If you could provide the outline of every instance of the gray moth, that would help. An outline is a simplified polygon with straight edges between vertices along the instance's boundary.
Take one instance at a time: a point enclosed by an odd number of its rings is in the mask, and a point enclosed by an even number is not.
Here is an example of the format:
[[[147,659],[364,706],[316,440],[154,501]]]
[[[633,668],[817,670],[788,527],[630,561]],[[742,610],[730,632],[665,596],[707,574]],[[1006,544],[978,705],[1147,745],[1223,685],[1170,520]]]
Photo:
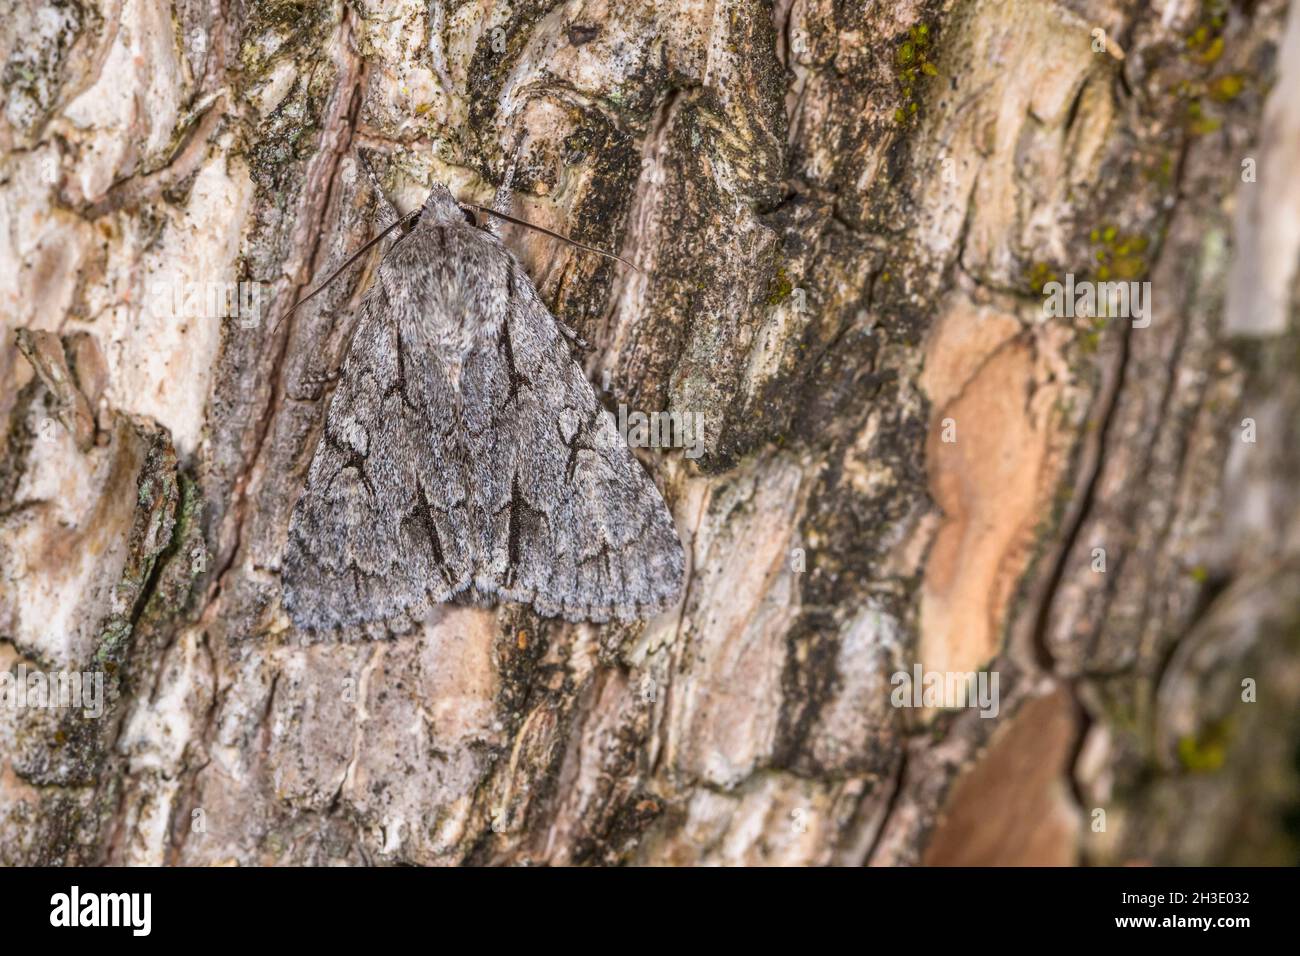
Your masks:
[[[566,331],[548,311],[516,258],[495,236],[472,225],[446,188],[435,184],[411,229],[390,247],[368,289],[301,495],[292,512],[282,566],[283,606],[300,629],[326,630],[400,618],[417,619],[440,603],[490,604],[502,601],[530,604],[542,616],[598,622],[647,618],[676,603],[683,577],[684,553],[664,500],[643,467],[633,457],[570,351]]]

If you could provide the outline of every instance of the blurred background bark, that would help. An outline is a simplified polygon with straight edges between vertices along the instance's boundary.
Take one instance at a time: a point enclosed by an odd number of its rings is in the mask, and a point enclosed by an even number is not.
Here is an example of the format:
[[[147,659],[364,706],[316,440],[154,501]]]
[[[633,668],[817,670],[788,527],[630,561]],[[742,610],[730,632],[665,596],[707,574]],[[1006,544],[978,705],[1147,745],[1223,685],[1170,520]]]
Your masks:
[[[686,0],[371,2],[29,0],[0,19],[3,69],[0,402],[0,668],[104,673],[105,715],[0,708],[0,863],[1296,863],[1300,828],[1300,397],[1296,265],[1300,257],[1300,12],[1280,2]],[[610,408],[703,414],[705,455],[663,449],[644,456],[673,509],[691,565],[682,608],[642,626],[569,626],[516,608],[446,610],[411,635],[316,638],[295,632],[279,606],[278,569],[286,527],[375,257],[283,322],[288,305],[372,235],[381,191],[404,212],[438,179],[463,198],[484,202],[509,178],[515,214],[634,259],[642,274],[514,227],[505,232],[552,309],[596,347],[581,360]],[[1151,322],[1044,317],[1044,285],[1066,277],[1150,281]],[[891,674],[996,671],[999,713],[891,706]]]

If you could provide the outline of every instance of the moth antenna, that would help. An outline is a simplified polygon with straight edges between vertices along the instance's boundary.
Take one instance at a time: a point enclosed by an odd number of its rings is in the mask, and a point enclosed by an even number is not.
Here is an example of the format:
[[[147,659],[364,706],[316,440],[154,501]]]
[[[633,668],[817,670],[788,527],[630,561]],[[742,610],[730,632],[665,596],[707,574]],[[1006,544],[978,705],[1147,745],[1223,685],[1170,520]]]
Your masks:
[[[549,236],[570,244],[580,249],[600,255],[620,262],[643,274],[643,270],[628,260],[620,256],[583,243],[549,229],[475,203],[461,201],[459,205],[463,208],[470,208],[518,225],[533,229]]]
[[[293,305],[277,322],[272,334],[278,329],[280,323],[299,308],[314,297],[330,284],[334,279],[351,265],[372,247],[383,239],[393,230],[407,221],[419,215],[422,210],[422,206],[397,219],[376,236],[367,242],[355,253],[351,256],[328,277],[306,296]]]

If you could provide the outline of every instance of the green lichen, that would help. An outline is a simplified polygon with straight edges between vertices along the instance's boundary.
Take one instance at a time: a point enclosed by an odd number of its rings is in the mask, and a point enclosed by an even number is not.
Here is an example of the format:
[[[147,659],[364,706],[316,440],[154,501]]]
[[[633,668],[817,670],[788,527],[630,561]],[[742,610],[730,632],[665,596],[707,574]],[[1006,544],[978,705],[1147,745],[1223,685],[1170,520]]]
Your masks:
[[[1184,111],[1184,120],[1189,131],[1195,135],[1206,135],[1219,129],[1222,125],[1222,120],[1206,114],[1202,99],[1198,97],[1190,100],[1187,104]]]
[[[1217,61],[1223,53],[1224,43],[1222,32],[1226,23],[1227,3],[1223,0],[1210,0],[1205,5],[1201,18],[1194,30],[1184,38],[1187,57],[1196,63],[1211,64]]]
[[[1244,78],[1238,73],[1230,73],[1219,77],[1210,84],[1209,89],[1210,96],[1220,102],[1229,102],[1241,94],[1245,86]]]
[[[1149,239],[1139,234],[1123,234],[1114,226],[1104,225],[1091,229],[1088,239],[1093,247],[1092,259],[1096,262],[1095,280],[1100,281],[1118,280],[1127,281],[1136,280],[1147,272],[1148,264],[1144,255],[1149,245]]]
[[[922,23],[911,27],[905,37],[900,41],[895,50],[894,62],[896,70],[896,76],[902,88],[903,103],[893,112],[894,120],[901,125],[910,122],[918,113],[920,98],[918,87],[924,77],[935,77],[940,73],[931,59],[932,32],[929,25]]]
[[[1188,771],[1202,773],[1214,772],[1222,768],[1226,760],[1229,740],[1231,733],[1231,722],[1225,719],[1208,724],[1199,734],[1182,736],[1178,742],[1178,757],[1181,764]]]
[[[792,293],[794,286],[783,267],[778,266],[769,286],[769,291],[767,299],[768,304],[773,306],[778,305],[788,299]]]
[[[1061,281],[1052,266],[1045,262],[1040,261],[1032,264],[1026,274],[1026,282],[1032,294],[1039,295],[1043,294],[1044,288],[1048,283]]]
[[[1246,88],[1245,78],[1239,73],[1228,72],[1213,76],[1213,70],[1223,57],[1225,50],[1226,3],[1221,0],[1212,0],[1206,4],[1201,19],[1191,33],[1184,38],[1183,58],[1195,75],[1179,82],[1175,89],[1176,95],[1185,101],[1183,112],[1184,125],[1192,135],[1207,135],[1221,128],[1224,120],[1207,109],[1210,103],[1225,104],[1235,100]]]

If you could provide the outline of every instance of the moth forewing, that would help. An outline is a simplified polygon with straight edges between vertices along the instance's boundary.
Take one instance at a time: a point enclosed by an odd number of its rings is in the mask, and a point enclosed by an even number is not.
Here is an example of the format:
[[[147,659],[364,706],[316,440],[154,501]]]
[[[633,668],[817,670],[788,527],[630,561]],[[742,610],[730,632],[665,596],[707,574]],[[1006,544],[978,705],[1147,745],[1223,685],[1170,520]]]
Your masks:
[[[568,342],[513,254],[493,237],[471,226],[445,187],[434,185],[412,229],[391,248],[363,302],[361,316],[301,495],[293,510],[282,570],[285,607],[296,626],[328,630],[401,616],[418,617],[439,603],[511,601],[530,604],[542,615],[599,622],[643,618],[665,610],[678,600],[685,557],[663,497],[623,442],[608,438],[613,422],[570,353]]]

